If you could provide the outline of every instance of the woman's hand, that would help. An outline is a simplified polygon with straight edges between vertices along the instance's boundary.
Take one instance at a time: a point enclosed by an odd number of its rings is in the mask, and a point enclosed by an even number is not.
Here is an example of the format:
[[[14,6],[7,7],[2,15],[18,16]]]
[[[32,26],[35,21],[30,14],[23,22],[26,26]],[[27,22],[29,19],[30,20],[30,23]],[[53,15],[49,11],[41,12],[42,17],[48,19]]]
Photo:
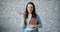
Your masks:
[[[29,25],[29,28],[39,28],[41,26],[37,25]]]
[[[34,28],[34,25],[31,25],[30,23],[29,28]]]
[[[35,28],[39,28],[41,26],[37,25],[34,25]]]

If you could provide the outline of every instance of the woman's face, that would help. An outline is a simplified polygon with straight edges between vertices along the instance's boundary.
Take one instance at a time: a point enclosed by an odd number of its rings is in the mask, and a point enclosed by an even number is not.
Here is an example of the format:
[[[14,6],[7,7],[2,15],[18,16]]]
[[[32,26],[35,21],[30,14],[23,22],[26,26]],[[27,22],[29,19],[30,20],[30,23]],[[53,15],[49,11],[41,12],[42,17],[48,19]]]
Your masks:
[[[33,5],[32,4],[28,4],[27,8],[28,12],[28,13],[32,13],[33,9]]]

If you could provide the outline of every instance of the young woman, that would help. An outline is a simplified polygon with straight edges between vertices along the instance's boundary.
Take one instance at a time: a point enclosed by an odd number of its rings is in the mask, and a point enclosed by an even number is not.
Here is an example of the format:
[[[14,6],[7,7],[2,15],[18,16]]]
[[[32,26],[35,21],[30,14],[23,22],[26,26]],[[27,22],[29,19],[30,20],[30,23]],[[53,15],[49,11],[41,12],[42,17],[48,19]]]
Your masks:
[[[41,28],[42,26],[42,24],[40,18],[36,13],[35,11],[35,7],[34,3],[30,2],[29,2],[26,7],[26,9],[25,13],[23,13],[24,18],[23,27],[21,31],[22,32],[38,32],[38,28]],[[34,25],[30,24],[30,22],[32,18],[35,18],[37,21],[37,25]],[[35,22],[34,21],[34,23],[35,23]]]

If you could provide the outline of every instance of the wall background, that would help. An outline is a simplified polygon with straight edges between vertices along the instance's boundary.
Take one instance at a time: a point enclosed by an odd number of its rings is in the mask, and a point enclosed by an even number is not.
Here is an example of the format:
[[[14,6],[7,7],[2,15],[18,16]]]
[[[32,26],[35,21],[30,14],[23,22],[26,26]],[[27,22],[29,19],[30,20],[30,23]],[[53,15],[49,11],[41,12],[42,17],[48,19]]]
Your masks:
[[[31,1],[32,2],[34,3],[36,7],[36,11],[39,16],[40,16],[42,23],[43,27],[39,29],[39,32],[60,32],[60,0],[0,0],[0,32],[20,32],[20,27],[21,29],[20,25],[21,21],[20,14],[24,12],[25,10],[26,4]]]

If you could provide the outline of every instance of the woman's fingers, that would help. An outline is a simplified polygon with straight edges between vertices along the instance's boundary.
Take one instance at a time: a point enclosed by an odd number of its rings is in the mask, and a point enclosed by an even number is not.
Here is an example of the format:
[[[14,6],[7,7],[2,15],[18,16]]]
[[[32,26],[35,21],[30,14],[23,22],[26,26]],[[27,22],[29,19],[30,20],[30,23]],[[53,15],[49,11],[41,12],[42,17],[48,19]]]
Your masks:
[[[33,25],[29,25],[30,28],[33,28],[35,26]]]
[[[38,25],[33,26],[36,28],[37,28],[41,27]]]

